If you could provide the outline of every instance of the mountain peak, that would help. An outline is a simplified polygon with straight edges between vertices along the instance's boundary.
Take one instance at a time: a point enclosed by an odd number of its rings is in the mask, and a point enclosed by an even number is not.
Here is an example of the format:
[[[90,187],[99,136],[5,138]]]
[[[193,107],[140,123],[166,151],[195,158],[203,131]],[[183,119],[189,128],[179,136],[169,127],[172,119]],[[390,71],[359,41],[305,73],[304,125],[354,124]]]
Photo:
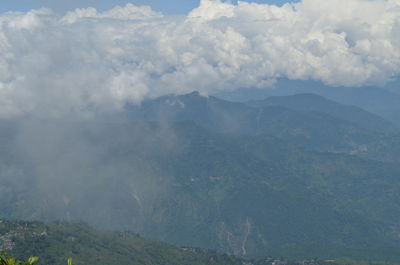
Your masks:
[[[191,92],[186,94],[176,95],[175,94],[175,98],[188,99],[201,99],[199,98],[203,99],[206,98],[206,97],[202,95],[199,91],[193,91]]]
[[[188,96],[201,96],[200,92],[195,90],[196,91],[193,91],[187,94],[184,95]]]

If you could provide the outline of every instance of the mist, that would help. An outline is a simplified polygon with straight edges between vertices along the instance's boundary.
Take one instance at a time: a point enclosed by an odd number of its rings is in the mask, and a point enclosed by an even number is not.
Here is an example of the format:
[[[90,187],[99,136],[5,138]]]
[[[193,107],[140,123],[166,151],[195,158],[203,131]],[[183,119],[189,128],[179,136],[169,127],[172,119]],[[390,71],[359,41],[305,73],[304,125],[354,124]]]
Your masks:
[[[229,92],[273,89],[279,80],[323,84],[323,89],[341,91],[351,87],[372,89],[398,80],[400,73],[400,2],[396,0],[309,0],[277,6],[240,1],[236,4],[217,0],[202,0],[199,6],[184,16],[169,16],[145,6],[127,4],[102,11],[89,7],[77,9],[60,16],[57,10],[67,8],[69,4],[56,4],[26,12],[9,12],[0,14],[0,186],[0,210],[2,218],[51,221],[82,221],[101,229],[119,231],[131,231],[174,244],[207,247],[238,255],[264,255],[266,250],[277,253],[295,249],[307,238],[311,243],[304,248],[317,249],[332,235],[335,239],[323,246],[321,253],[336,254],[349,247],[379,248],[382,241],[389,247],[398,246],[399,225],[398,186],[398,144],[399,127],[373,113],[305,94],[307,104],[316,104],[313,110],[270,105],[226,102],[210,95]],[[348,241],[365,231],[368,235]],[[384,227],[386,235],[378,227]]]
[[[2,216],[10,219],[23,217],[29,220],[41,220],[50,221],[59,220],[87,222],[99,228],[110,230],[127,230],[141,232],[146,228],[153,205],[168,188],[171,178],[168,172],[160,172],[155,158],[174,153],[178,147],[174,138],[174,132],[166,125],[157,124],[112,122],[47,120],[29,119],[10,122],[1,122],[2,126],[12,130],[12,134],[2,135],[1,140],[2,146],[9,146],[1,151],[2,156],[0,176],[1,188],[0,204],[9,207],[2,210]]]

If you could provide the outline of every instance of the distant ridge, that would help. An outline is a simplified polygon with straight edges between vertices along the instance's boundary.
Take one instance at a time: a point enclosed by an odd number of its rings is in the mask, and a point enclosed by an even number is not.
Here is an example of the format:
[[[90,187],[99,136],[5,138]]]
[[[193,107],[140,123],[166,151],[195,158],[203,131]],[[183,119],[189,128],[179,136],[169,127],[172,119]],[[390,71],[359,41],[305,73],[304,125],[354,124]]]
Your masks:
[[[263,100],[244,103],[227,101],[213,96],[201,96],[197,91],[182,95],[169,95],[146,101],[140,106],[129,108],[127,112],[128,119],[134,121],[154,121],[161,122],[192,121],[201,126],[213,131],[223,133],[253,135],[271,135],[300,146],[319,151],[365,155],[371,158],[377,157],[373,150],[367,147],[372,143],[381,142],[381,138],[388,134],[395,134],[399,131],[396,126],[380,117],[357,107],[340,104],[311,93],[288,96],[271,97]],[[375,150],[380,145],[374,145]]]
[[[247,105],[255,107],[278,106],[282,106],[291,109],[301,111],[315,111],[328,114],[332,116],[355,124],[363,128],[370,130],[384,132],[393,132],[399,129],[398,127],[377,115],[364,110],[359,107],[341,104],[323,97],[319,95],[311,93],[304,93],[288,96],[274,96],[261,100],[247,102]]]

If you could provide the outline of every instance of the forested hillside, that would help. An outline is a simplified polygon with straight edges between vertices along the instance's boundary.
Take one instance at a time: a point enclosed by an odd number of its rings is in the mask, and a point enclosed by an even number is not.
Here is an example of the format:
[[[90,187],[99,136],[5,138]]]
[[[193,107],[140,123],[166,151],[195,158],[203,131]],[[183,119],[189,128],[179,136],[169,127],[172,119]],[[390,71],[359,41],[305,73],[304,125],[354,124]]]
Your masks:
[[[293,258],[332,258],[346,256],[362,259],[399,259],[397,250],[399,227],[398,222],[400,185],[399,177],[400,169],[397,165],[368,160],[346,154],[322,153],[305,150],[273,136],[224,134],[209,131],[191,122],[172,123],[164,122],[132,122],[110,123],[106,122],[64,123],[43,122],[35,124],[14,125],[33,127],[34,137],[26,138],[22,132],[7,140],[15,152],[14,157],[3,152],[2,172],[3,184],[1,210],[3,217],[36,220],[82,220],[99,228],[140,233],[144,236],[178,245],[209,248],[247,257],[282,256]]]
[[[48,265],[65,265],[68,258],[72,258],[75,265],[84,264],[96,264],[101,265],[118,264],[141,265],[167,265],[165,264],[200,265],[207,264],[214,265],[239,265],[244,264],[240,259],[230,256],[211,251],[189,248],[178,248],[173,246],[144,239],[137,235],[129,232],[124,232],[114,233],[95,230],[84,224],[69,224],[60,222],[48,225],[37,222],[11,222],[0,219],[0,249],[7,250],[9,254],[24,260],[31,256],[41,256],[37,264]]]

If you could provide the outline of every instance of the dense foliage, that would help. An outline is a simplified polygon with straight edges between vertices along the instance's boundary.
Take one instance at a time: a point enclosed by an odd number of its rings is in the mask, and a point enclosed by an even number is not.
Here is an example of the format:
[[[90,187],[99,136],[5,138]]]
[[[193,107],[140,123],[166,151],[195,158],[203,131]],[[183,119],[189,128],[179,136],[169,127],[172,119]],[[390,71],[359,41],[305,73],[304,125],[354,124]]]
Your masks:
[[[175,244],[214,249],[228,253],[251,258],[257,258],[269,255],[308,259],[316,256],[325,259],[347,256],[358,259],[399,261],[400,207],[400,166],[395,163],[397,143],[396,136],[384,131],[366,129],[322,111],[299,111],[280,106],[271,106],[259,109],[236,103],[191,94],[180,97],[168,97],[146,103],[140,109],[134,108],[125,114],[136,122],[128,122],[120,117],[120,122],[59,122],[1,123],[1,161],[0,212],[2,216],[12,219],[45,220],[82,220],[98,228],[139,233],[147,237]],[[381,120],[372,115],[370,123],[381,124]],[[84,246],[79,246],[73,251],[84,251]],[[89,262],[84,257],[80,262]]]
[[[56,223],[49,225],[37,222],[12,222],[1,220],[0,229],[0,249],[7,249],[10,255],[22,259],[29,259],[28,262],[37,261],[37,258],[28,258],[37,255],[41,256],[36,264],[49,265],[65,265],[66,260],[73,261],[68,257],[72,257],[75,265],[84,264],[108,265],[113,264],[146,265],[163,265],[168,264],[181,265],[202,265],[206,264],[215,265],[242,265],[241,260],[224,254],[220,254],[214,251],[209,251],[190,248],[178,248],[162,243],[146,240],[135,234],[127,232],[121,233],[104,232],[92,229],[86,225],[82,224],[78,224]],[[31,263],[16,263],[16,265],[31,265]]]
[[[124,232],[106,232],[93,229],[84,224],[58,223],[47,225],[37,222],[13,222],[0,220],[0,249],[7,249],[9,254],[4,251],[0,253],[0,265],[25,265],[42,264],[55,265],[62,264],[73,265],[73,259],[68,257],[73,256],[76,264],[118,264],[133,265],[137,264],[160,265],[180,265],[272,265],[276,264],[285,265],[397,265],[389,262],[358,261],[347,258],[343,258],[332,260],[322,260],[314,258],[307,260],[298,260],[283,258],[263,258],[258,260],[252,259],[242,259],[208,250],[188,247],[177,248],[163,243],[147,240],[135,234]],[[27,260],[25,263],[19,259]],[[32,256],[37,254],[41,257]]]
[[[4,252],[0,253],[0,265],[32,265],[40,258],[36,257],[31,257],[25,262],[19,261],[16,259],[12,257],[6,256],[8,255]]]

